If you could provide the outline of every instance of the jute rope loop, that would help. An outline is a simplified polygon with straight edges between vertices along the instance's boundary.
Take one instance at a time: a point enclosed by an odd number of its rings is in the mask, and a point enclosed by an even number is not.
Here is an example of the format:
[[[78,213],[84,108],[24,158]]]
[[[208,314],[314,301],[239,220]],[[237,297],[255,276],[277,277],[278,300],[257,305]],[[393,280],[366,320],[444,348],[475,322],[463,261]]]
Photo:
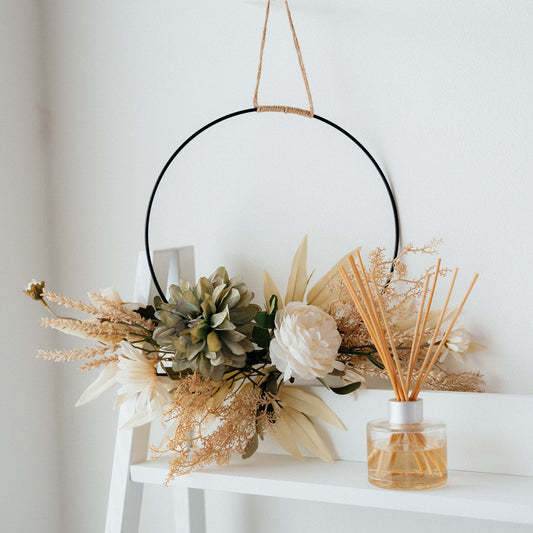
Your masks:
[[[285,3],[295,46],[298,55],[301,71],[308,97],[309,109],[304,109],[279,105],[259,106],[257,101],[262,67],[262,63],[270,6],[270,0],[268,0],[260,52],[260,57],[257,76],[257,82],[254,97],[254,107],[233,112],[218,118],[205,125],[188,137],[173,153],[163,167],[156,181],[149,199],[146,215],[144,237],[147,262],[154,285],[163,302],[167,302],[164,292],[158,281],[153,265],[149,239],[149,233],[150,219],[155,197],[159,187],[168,169],[176,158],[187,145],[207,130],[218,124],[245,114],[257,112],[278,112],[289,113],[315,119],[333,128],[345,136],[356,145],[370,161],[377,171],[382,182],[385,187],[392,210],[394,219],[394,229],[395,237],[393,259],[397,256],[399,248],[400,230],[398,210],[392,189],[383,171],[377,162],[364,145],[344,128],[325,118],[314,114],[313,104],[306,73],[301,53],[287,0]]]
[[[303,59],[292,18],[289,6],[286,0],[285,5],[296,51],[298,56],[299,63],[307,94],[309,105],[309,109],[304,109],[293,107],[276,105],[258,106],[258,94],[262,71],[262,65],[270,8],[270,0],[268,0],[260,50],[260,55],[258,69],[256,86],[254,95],[253,104],[258,112],[277,112],[290,113],[311,118],[314,116],[314,110],[313,103]]]

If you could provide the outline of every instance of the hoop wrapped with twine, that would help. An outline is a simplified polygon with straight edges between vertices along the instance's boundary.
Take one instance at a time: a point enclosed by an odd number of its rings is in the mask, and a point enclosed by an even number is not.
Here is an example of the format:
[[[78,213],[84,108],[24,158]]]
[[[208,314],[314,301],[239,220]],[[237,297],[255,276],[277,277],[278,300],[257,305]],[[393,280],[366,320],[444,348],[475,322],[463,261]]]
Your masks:
[[[301,51],[288,2],[284,1],[302,76],[304,81],[308,99],[309,109],[280,105],[258,105],[258,95],[262,72],[263,57],[270,11],[270,0],[268,0],[262,36],[256,85],[253,100],[253,107],[233,112],[216,119],[202,127],[186,139],[172,154],[163,167],[154,185],[148,204],[145,222],[145,247],[147,262],[154,285],[163,302],[168,302],[159,283],[153,266],[149,238],[149,228],[151,214],[155,197],[161,182],[170,166],[182,150],[193,140],[207,130],[224,121],[246,114],[256,112],[272,112],[287,113],[315,119],[335,129],[351,140],[365,155],[370,161],[378,173],[387,193],[394,219],[394,226],[395,238],[392,258],[396,257],[399,249],[400,231],[398,208],[390,185],[380,166],[365,146],[349,132],[334,122],[314,113],[314,108],[310,89]]]

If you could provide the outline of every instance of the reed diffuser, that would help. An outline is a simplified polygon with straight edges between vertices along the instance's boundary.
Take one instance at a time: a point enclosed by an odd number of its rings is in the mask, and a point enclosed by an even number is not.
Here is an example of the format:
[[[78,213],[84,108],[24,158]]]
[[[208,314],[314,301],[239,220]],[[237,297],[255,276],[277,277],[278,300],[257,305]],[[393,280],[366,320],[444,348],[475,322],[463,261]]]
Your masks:
[[[368,479],[371,483],[382,488],[402,490],[413,490],[434,487],[444,484],[447,479],[447,459],[446,426],[440,423],[424,422],[422,400],[418,397],[432,369],[436,363],[477,279],[478,273],[473,279],[462,301],[440,339],[439,334],[446,315],[458,270],[454,270],[446,299],[424,357],[420,359],[420,352],[435,293],[440,270],[440,259],[433,275],[426,274],[408,359],[402,362],[395,345],[382,296],[386,287],[379,287],[373,275],[366,271],[359,252],[356,251],[357,263],[352,255],[347,257],[352,274],[351,279],[343,265],[339,269],[345,284],[370,335],[391,382],[395,397],[389,401],[389,418],[372,421],[367,426]]]

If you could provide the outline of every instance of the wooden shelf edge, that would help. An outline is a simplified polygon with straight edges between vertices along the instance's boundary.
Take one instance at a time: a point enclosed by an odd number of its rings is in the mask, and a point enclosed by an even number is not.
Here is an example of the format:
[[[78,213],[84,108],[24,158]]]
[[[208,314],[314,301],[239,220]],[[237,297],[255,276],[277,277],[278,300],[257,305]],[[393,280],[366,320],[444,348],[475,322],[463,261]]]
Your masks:
[[[169,485],[311,501],[435,514],[518,523],[533,524],[533,477],[454,471],[449,471],[449,482],[443,487],[422,491],[387,491],[371,486],[367,480],[366,463],[351,461],[338,461],[333,464],[327,464],[313,458],[302,462],[289,456],[272,454],[256,453],[251,459],[244,461],[237,459],[229,465],[204,470],[174,479]],[[152,484],[164,484],[168,471],[168,458],[163,457],[130,466],[131,481]]]

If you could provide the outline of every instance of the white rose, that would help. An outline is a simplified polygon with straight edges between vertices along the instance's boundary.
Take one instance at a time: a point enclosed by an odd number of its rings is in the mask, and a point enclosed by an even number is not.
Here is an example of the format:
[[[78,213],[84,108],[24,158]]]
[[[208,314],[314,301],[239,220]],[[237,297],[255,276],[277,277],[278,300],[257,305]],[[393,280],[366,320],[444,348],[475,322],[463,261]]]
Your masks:
[[[274,337],[270,344],[270,356],[274,365],[284,374],[284,380],[288,380],[292,377],[299,377],[305,379],[322,378],[335,369],[339,364],[336,359],[341,342],[341,338],[334,319],[318,307],[298,302],[291,302],[285,308],[276,312]]]

